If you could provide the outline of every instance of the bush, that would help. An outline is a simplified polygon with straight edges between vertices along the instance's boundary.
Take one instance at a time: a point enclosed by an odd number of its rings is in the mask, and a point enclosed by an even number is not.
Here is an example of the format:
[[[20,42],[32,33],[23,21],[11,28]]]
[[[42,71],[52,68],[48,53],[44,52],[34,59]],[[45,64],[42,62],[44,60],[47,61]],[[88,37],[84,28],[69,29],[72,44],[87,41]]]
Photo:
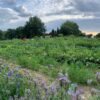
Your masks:
[[[88,69],[84,68],[80,68],[73,67],[69,68],[68,72],[69,76],[72,81],[77,83],[86,84],[88,79],[92,79],[90,78],[94,79],[94,75],[93,72]]]

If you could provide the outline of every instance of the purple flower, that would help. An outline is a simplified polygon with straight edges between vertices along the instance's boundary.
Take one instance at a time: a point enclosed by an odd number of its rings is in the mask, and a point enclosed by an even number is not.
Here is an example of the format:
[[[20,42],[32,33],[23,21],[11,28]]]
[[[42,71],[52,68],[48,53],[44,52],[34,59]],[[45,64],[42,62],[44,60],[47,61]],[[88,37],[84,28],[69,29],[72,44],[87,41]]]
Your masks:
[[[10,77],[13,75],[13,71],[9,71],[7,76]]]
[[[76,95],[79,95],[84,93],[83,89],[80,89],[76,90]]]
[[[51,88],[52,93],[53,92],[55,91],[55,87],[53,85]]]
[[[68,83],[69,85],[70,81],[66,76],[62,76],[64,77],[60,77],[59,80],[60,81],[63,83],[67,83],[66,84]]]

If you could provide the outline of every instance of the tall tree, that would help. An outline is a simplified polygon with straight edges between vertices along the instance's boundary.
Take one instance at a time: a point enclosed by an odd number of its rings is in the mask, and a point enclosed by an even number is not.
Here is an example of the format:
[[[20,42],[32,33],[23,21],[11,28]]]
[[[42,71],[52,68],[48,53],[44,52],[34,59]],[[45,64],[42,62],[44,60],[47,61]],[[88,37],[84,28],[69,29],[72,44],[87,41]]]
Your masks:
[[[3,32],[4,31],[0,30],[0,40],[4,39],[3,38]]]
[[[25,35],[23,31],[23,27],[20,27],[16,28],[16,36],[14,37],[19,38],[24,38],[25,36]]]
[[[53,37],[57,36],[57,30],[56,32],[53,28],[50,33],[51,36]]]
[[[62,34],[65,35],[79,35],[80,32],[79,27],[77,24],[77,23],[71,21],[67,21],[61,25],[61,29],[60,29]]]
[[[94,37],[99,38],[100,38],[100,33],[99,33]]]
[[[16,33],[15,29],[9,29],[6,31],[5,38],[8,39],[12,39],[16,37]]]
[[[57,26],[57,34],[60,34],[60,30]]]
[[[44,34],[46,30],[44,24],[41,20],[41,19],[35,16],[36,17],[30,17],[28,22],[26,22],[26,24],[24,28],[24,33],[25,33],[27,38],[32,38],[34,36],[40,36]]]

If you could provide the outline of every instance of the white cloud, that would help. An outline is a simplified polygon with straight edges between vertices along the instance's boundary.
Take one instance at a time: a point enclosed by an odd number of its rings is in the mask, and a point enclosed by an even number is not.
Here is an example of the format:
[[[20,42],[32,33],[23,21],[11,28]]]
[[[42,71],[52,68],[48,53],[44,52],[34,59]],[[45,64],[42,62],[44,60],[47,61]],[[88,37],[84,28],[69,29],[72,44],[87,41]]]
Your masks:
[[[0,22],[3,23],[7,23],[11,21],[9,20],[18,20],[19,17],[18,17],[17,13],[12,10],[13,9],[7,8],[1,8],[0,6]]]
[[[96,17],[92,15],[86,15],[82,14],[84,15],[80,14],[82,15],[58,15],[54,16],[56,15],[50,16],[46,16],[41,18],[45,23],[57,20],[65,20],[68,19],[66,20],[79,19],[94,19]]]
[[[7,21],[8,23],[5,23],[10,27],[11,24],[8,24],[11,23],[17,26],[19,26],[15,24],[22,20],[23,24],[30,16],[36,16],[36,15],[40,17],[44,22],[50,22],[56,20],[60,20],[60,19],[64,20],[75,19],[80,20],[85,19],[100,19],[100,0],[0,0],[0,10],[1,8],[0,15],[0,22],[3,23]],[[4,9],[6,10],[3,10]]]
[[[15,9],[13,9],[19,13],[19,16],[23,17],[27,17],[32,16],[32,12],[31,11],[27,11],[29,10],[23,5],[15,7]]]

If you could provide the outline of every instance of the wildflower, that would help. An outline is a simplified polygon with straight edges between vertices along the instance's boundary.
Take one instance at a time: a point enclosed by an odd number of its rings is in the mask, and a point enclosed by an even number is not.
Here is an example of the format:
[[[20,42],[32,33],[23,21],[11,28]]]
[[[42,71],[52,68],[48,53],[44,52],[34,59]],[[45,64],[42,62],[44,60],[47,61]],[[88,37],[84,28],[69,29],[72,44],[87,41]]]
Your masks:
[[[13,75],[13,71],[9,71],[7,75],[8,77],[8,78],[12,76]]]
[[[83,89],[81,88],[77,90],[76,89],[76,94],[77,96],[84,93]]]
[[[46,87],[46,83],[45,80],[42,80],[41,85],[44,89]]]
[[[55,87],[53,86],[50,87],[51,91],[51,92],[55,92]]]
[[[68,91],[68,93],[72,98],[72,100],[77,100],[78,96],[84,93],[83,89],[79,88],[80,89],[76,89],[78,88],[77,84],[71,84],[71,86]]]
[[[68,75],[63,75],[62,73],[60,74],[59,75],[58,80],[60,81],[60,85],[61,87],[63,86],[67,87],[65,86],[68,85],[70,82],[69,78],[68,80]]]

